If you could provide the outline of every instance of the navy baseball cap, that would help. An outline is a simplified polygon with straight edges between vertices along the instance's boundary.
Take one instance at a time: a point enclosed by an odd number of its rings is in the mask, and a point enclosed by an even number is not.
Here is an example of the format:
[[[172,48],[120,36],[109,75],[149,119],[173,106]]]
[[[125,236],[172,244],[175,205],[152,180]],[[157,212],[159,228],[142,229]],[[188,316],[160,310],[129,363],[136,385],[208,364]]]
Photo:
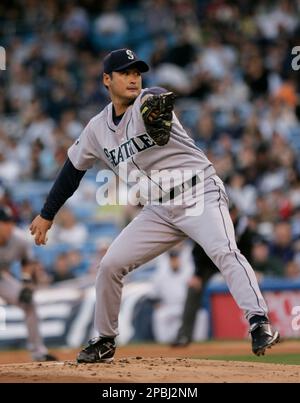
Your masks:
[[[12,212],[10,208],[6,206],[1,207],[0,205],[0,222],[12,222],[14,221],[14,217]]]
[[[108,74],[114,71],[120,71],[125,70],[130,67],[136,67],[141,73],[145,72],[149,70],[149,66],[143,61],[137,58],[136,54],[132,50],[124,48],[125,49],[119,49],[111,52],[105,56],[103,63],[104,66],[103,71]]]

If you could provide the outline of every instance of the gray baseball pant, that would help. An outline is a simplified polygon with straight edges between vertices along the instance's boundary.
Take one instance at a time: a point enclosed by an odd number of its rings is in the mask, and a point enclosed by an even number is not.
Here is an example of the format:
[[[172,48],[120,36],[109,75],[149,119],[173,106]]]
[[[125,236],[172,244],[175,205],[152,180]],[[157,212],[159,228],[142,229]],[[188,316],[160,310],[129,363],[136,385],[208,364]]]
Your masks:
[[[22,284],[9,274],[9,273],[5,271],[1,273],[0,286],[0,297],[4,299],[7,303],[18,306],[24,311],[25,317],[25,321],[28,333],[28,347],[32,354],[33,358],[36,358],[43,354],[47,354],[47,349],[44,344],[38,327],[38,323],[39,323],[34,302],[29,304],[19,303],[19,295],[22,288]]]
[[[233,224],[228,210],[228,200],[223,183],[216,174],[204,180],[204,212],[198,216],[188,216],[182,206],[146,205],[140,213],[119,235],[112,243],[99,265],[96,282],[95,328],[100,336],[113,337],[118,335],[118,320],[124,276],[134,269],[159,255],[187,237],[191,238],[201,246],[221,272],[237,305],[244,311],[246,319],[250,319],[253,315],[267,315],[268,309],[265,301],[260,291],[254,271],[247,260],[240,252],[236,244]]]

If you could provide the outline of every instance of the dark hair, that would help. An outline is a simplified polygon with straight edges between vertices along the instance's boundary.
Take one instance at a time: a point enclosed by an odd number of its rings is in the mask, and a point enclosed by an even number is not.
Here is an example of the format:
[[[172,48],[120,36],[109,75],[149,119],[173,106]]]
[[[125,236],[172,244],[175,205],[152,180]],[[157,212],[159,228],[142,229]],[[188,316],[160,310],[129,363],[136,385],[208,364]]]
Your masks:
[[[0,204],[0,222],[14,222],[14,218],[13,213],[10,207],[5,205],[6,206],[1,206]]]
[[[109,73],[104,73],[107,74],[108,74],[112,80],[112,72]],[[108,89],[108,88],[103,82],[103,84],[106,89],[107,91]]]

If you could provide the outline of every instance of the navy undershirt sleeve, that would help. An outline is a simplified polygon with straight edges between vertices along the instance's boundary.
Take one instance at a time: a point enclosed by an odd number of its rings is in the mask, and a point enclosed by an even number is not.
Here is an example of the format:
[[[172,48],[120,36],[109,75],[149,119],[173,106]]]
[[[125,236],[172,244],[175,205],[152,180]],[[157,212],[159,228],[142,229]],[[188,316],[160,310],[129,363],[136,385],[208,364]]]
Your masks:
[[[52,221],[54,217],[58,211],[63,205],[67,199],[71,197],[78,187],[82,178],[87,171],[82,171],[75,168],[68,157],[64,165],[54,183],[48,195],[45,203],[41,211],[40,215],[45,219]]]

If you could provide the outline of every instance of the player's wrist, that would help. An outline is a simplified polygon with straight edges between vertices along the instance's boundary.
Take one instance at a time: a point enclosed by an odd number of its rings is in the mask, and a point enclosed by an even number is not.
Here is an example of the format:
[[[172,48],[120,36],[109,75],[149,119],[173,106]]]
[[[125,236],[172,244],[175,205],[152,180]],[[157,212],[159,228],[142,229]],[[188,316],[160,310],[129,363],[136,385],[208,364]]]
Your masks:
[[[53,213],[47,212],[47,211],[43,209],[40,213],[41,214],[39,214],[42,219],[43,217],[43,219],[48,221],[51,222],[53,221],[55,215],[51,214]]]

